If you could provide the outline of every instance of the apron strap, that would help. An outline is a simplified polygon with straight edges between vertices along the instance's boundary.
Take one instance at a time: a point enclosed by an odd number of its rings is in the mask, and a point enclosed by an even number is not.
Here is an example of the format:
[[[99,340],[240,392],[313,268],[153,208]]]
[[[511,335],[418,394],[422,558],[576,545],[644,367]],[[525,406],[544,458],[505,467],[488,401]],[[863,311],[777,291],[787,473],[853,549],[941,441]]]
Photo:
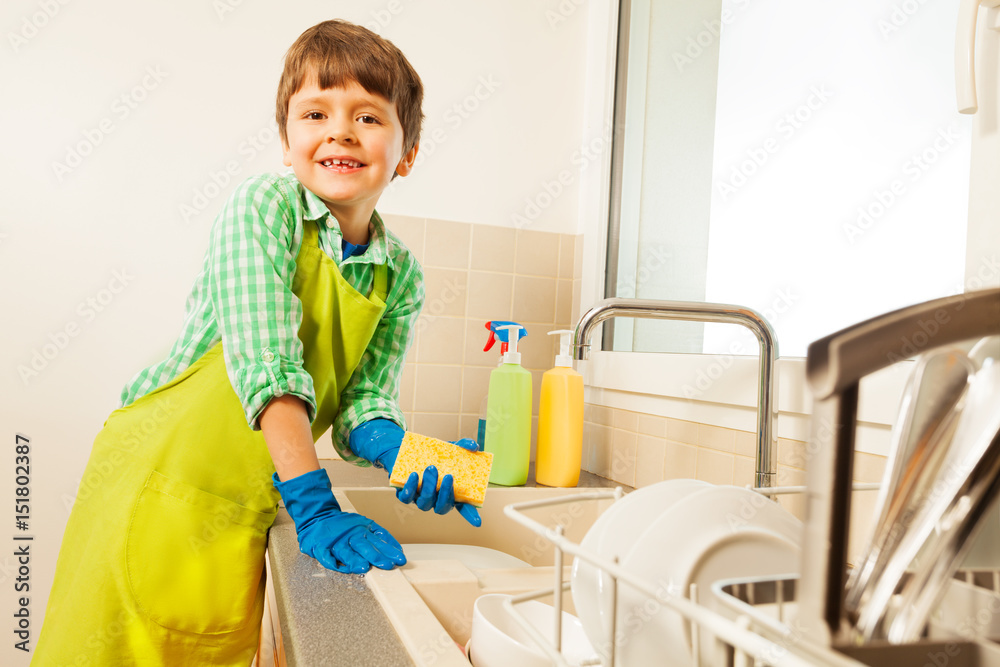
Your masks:
[[[388,293],[388,272],[387,265],[385,263],[374,266],[374,273],[372,294],[378,297],[384,303]]]

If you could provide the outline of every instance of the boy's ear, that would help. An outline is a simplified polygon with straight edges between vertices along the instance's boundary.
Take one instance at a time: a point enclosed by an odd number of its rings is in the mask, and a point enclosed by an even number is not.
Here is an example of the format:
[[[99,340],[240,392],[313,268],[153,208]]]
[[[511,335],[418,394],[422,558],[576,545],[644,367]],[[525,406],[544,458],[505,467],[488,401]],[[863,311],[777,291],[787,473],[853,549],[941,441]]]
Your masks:
[[[291,161],[288,154],[289,152],[289,148],[287,142],[283,139],[281,139],[281,143],[283,155],[282,164],[287,167],[292,167]]]
[[[403,156],[396,168],[395,173],[400,176],[407,176],[412,170],[418,150],[420,144],[416,144],[405,154]]]

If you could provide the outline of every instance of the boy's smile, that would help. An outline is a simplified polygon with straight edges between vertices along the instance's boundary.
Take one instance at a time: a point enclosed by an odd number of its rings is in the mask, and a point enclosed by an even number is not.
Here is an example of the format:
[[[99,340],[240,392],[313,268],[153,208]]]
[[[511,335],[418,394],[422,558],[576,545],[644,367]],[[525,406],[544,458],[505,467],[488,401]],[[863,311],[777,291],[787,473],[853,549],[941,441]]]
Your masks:
[[[380,95],[371,93],[354,81],[342,87],[320,89],[315,77],[310,77],[288,101],[287,145],[283,145],[285,165],[292,167],[300,182],[324,201],[339,223],[345,239],[353,243],[368,243],[368,223],[378,199],[395,174],[406,176],[411,171],[417,150],[416,146],[403,156],[403,131],[394,105]]]

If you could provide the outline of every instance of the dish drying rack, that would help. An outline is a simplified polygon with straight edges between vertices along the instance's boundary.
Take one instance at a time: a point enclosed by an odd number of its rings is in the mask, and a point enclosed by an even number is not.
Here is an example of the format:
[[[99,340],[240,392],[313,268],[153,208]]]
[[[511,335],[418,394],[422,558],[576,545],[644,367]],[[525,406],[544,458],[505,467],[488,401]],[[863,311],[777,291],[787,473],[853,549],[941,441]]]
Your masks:
[[[693,584],[688,591],[673,591],[667,595],[619,566],[617,559],[605,559],[563,536],[563,526],[550,527],[526,515],[524,511],[574,502],[619,499],[624,495],[620,486],[612,491],[597,491],[513,504],[503,508],[506,515],[554,545],[554,586],[514,596],[504,602],[507,611],[555,666],[564,667],[649,667],[620,664],[615,655],[616,628],[620,609],[611,614],[610,641],[595,659],[572,664],[562,655],[559,640],[548,639],[517,610],[517,604],[551,596],[555,608],[552,637],[562,638],[562,595],[571,585],[562,579],[565,553],[581,559],[608,573],[611,583],[610,607],[617,607],[617,589],[622,583],[635,589],[659,606],[675,611],[690,624],[691,656],[689,664],[699,667],[858,667],[875,666],[1000,667],[1000,645],[982,637],[963,637],[970,621],[979,635],[1000,638],[1000,570],[961,570],[956,573],[954,587],[931,623],[926,641],[905,645],[825,646],[808,641],[797,619],[799,576],[721,580],[714,583],[709,593],[735,617],[731,619],[702,604],[701,593]],[[710,662],[699,654],[703,632],[716,639],[723,648],[724,663]],[[804,492],[805,487],[753,488],[764,496]],[[855,484],[855,491],[876,490],[878,484]],[[989,618],[983,618],[980,610],[992,610]]]
[[[623,583],[645,595],[648,599],[679,614],[690,624],[692,654],[690,664],[702,667],[699,636],[706,632],[726,648],[721,667],[856,667],[867,666],[1000,667],[1000,644],[989,638],[1000,638],[1000,572],[958,572],[921,641],[905,644],[874,642],[858,646],[853,640],[844,601],[851,500],[859,386],[863,377],[930,349],[1000,333],[1000,289],[990,289],[929,301],[872,318],[810,344],[806,364],[807,381],[814,399],[806,486],[796,490],[807,493],[808,515],[804,532],[801,575],[766,579],[716,582],[711,592],[671,591],[665,596],[646,581],[622,569],[616,559],[608,560],[588,551],[564,536],[562,526],[550,528],[523,514],[523,510],[567,502],[621,497],[621,489],[520,503],[505,507],[506,515],[555,545],[554,587],[516,596],[504,602],[508,611],[556,666],[571,667],[560,653],[562,595],[570,583],[561,581],[565,552],[608,573],[613,586],[608,609],[612,622],[609,647],[596,647],[602,658],[584,664],[616,667],[617,588]],[[516,611],[517,603],[551,595],[555,606],[553,643],[549,642]],[[725,616],[699,603],[699,595],[712,595],[734,618]],[[985,609],[989,618],[962,629],[962,613],[977,619]],[[767,488],[756,490],[774,496],[779,489]],[[795,622],[785,613],[794,604]]]

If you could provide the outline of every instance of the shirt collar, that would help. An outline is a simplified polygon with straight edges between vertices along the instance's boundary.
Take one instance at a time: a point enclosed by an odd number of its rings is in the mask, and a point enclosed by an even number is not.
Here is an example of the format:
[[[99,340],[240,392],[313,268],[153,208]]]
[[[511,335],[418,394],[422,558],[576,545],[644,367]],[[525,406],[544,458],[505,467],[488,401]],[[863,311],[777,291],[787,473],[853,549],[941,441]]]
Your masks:
[[[384,223],[377,211],[373,211],[370,221],[370,232],[369,247],[364,254],[357,256],[350,256],[344,260],[338,255],[335,259],[339,265],[353,263],[388,264],[389,268],[395,268],[389,250],[389,242]],[[339,250],[341,247],[342,233],[337,221],[321,198],[307,188],[302,186],[304,210],[303,219],[315,221],[320,225],[321,230],[325,230],[335,238],[334,246]]]

